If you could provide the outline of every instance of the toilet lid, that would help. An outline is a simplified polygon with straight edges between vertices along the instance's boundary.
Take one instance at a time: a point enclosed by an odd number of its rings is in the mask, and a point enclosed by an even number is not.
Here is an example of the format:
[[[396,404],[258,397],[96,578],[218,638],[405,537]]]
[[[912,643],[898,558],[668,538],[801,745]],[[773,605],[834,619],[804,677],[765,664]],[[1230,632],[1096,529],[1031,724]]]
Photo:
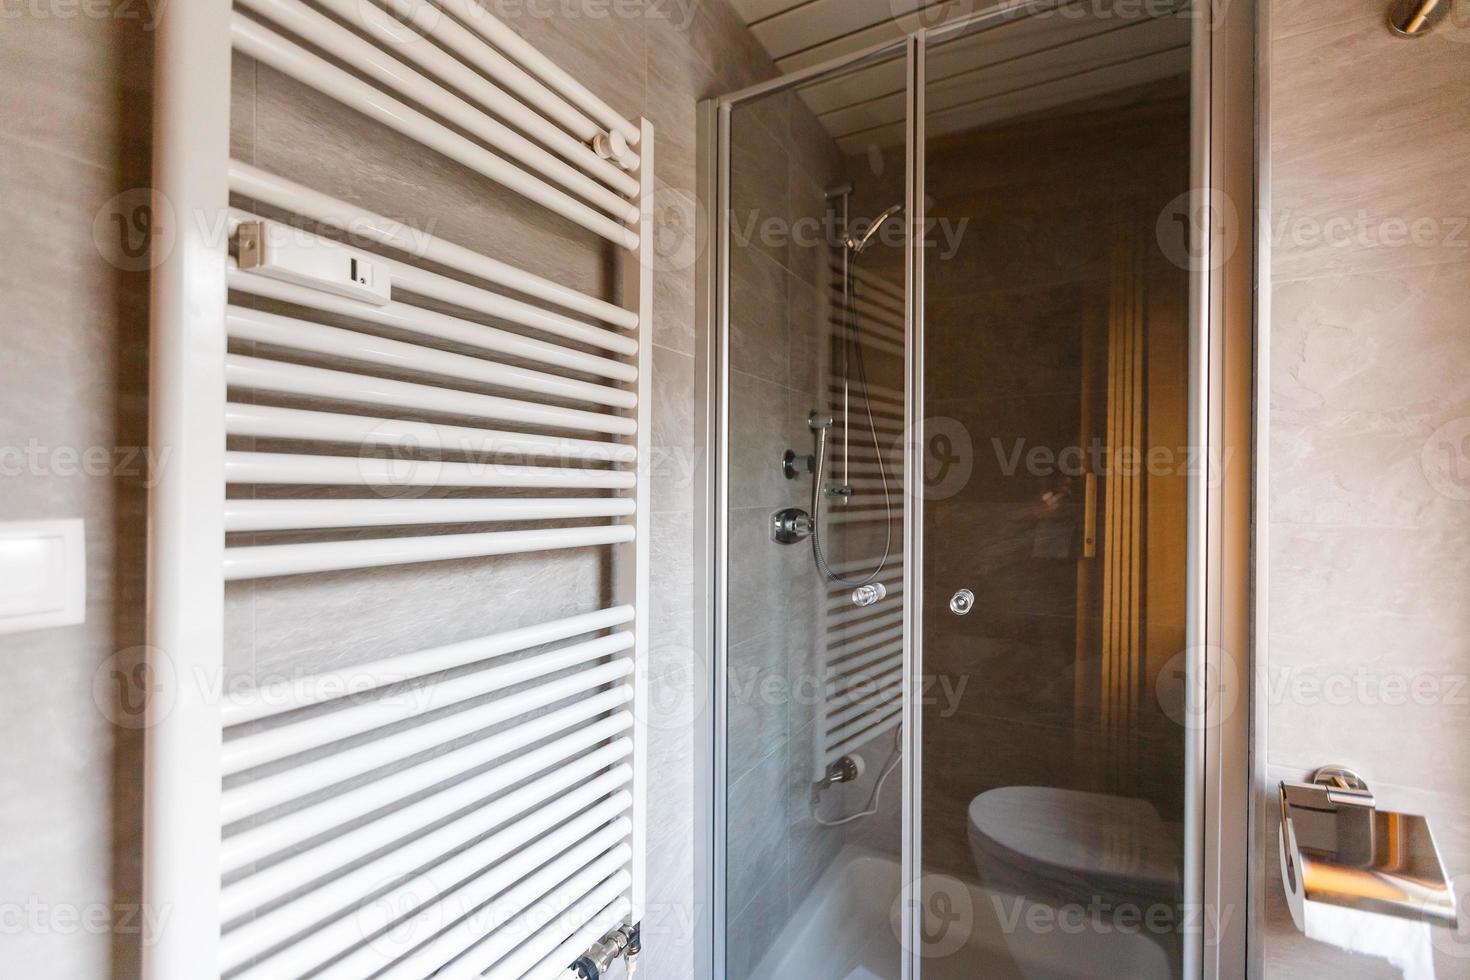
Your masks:
[[[1163,821],[1151,804],[1143,800],[1054,788],[1017,786],[1000,788],[981,794],[970,805],[970,823],[978,844],[1003,851],[1011,863],[1044,874],[1050,872],[1095,882],[1121,892],[1163,897],[1176,892],[1180,878],[1180,829]]]

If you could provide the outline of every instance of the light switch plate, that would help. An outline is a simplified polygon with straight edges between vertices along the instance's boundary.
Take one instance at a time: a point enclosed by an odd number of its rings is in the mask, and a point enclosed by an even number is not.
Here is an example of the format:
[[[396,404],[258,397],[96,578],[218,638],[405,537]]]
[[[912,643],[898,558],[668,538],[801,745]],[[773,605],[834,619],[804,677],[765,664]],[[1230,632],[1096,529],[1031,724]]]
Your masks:
[[[0,634],[78,624],[84,622],[86,581],[84,523],[81,519],[0,523]]]

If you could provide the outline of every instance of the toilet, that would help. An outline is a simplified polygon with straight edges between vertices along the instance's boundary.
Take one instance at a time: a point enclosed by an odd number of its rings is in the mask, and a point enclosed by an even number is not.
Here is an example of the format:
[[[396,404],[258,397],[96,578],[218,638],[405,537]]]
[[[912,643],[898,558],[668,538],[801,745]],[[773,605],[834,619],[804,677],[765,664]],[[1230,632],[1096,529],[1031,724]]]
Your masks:
[[[1014,786],[990,790],[973,799],[969,809],[969,836],[981,884],[993,901],[1009,951],[1026,980],[1058,980],[1075,976],[1125,976],[1133,980],[1166,980],[1178,976],[1179,936],[1175,931],[1182,876],[1182,829],[1162,819],[1153,805],[1143,800],[1048,787]],[[1073,973],[1079,964],[1087,965],[1084,973]]]

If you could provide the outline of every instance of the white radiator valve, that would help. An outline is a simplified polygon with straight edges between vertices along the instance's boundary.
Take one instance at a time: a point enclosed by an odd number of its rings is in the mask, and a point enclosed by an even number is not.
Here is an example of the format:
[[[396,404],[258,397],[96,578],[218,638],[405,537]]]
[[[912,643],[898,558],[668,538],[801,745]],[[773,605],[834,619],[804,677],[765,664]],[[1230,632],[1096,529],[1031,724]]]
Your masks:
[[[615,163],[623,170],[631,170],[631,150],[625,137],[616,130],[599,134],[593,138],[593,149],[602,159],[609,160]]]

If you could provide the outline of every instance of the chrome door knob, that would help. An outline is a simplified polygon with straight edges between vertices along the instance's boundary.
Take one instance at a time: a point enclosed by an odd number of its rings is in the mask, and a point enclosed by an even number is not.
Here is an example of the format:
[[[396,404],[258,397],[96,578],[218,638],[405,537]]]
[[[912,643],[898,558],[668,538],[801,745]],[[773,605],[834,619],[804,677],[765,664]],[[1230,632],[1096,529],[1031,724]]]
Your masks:
[[[949,607],[952,613],[959,616],[967,615],[974,608],[975,597],[972,591],[965,589],[961,589],[952,596],[949,602]]]

